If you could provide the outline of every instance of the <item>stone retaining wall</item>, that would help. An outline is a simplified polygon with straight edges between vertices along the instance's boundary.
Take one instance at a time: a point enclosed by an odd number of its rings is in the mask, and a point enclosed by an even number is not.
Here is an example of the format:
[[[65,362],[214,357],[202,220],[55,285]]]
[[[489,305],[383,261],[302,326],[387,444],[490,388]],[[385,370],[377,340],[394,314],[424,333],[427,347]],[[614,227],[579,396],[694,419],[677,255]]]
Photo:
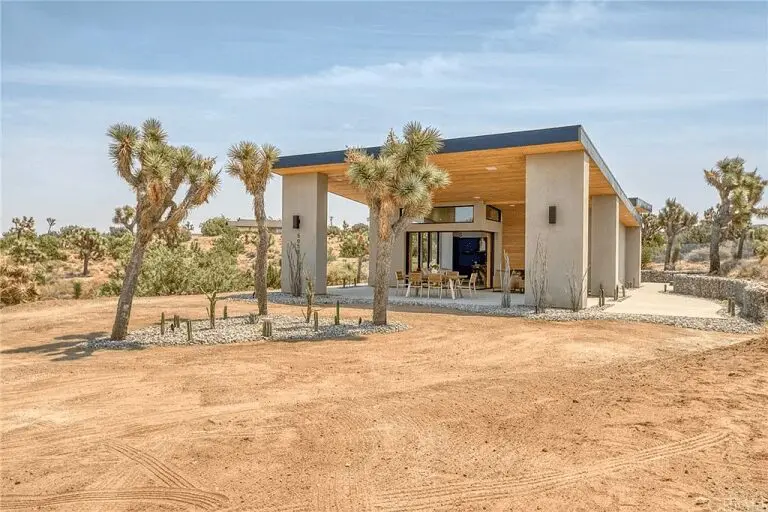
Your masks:
[[[641,282],[662,283],[672,283],[675,275],[681,274],[686,275],[702,275],[702,273],[697,272],[675,271],[653,270],[641,270]]]
[[[673,278],[674,292],[694,296],[719,300],[733,299],[741,307],[740,315],[750,320],[761,322],[766,319],[766,304],[768,300],[768,287],[749,280],[676,273]]]

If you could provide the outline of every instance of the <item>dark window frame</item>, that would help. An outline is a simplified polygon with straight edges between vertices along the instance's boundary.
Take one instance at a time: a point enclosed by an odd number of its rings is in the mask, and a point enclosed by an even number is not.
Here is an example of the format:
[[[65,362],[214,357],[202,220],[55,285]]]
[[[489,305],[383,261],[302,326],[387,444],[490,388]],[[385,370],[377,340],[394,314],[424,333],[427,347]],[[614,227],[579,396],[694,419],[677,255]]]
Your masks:
[[[406,272],[415,272],[419,269],[423,270],[422,263],[426,262],[429,270],[430,261],[436,261],[439,266],[441,249],[439,238],[440,231],[412,231],[406,233],[406,255],[407,259]],[[416,240],[416,259],[418,266],[416,269],[412,268],[411,254],[412,242],[412,238]],[[432,255],[432,241],[437,240],[436,247],[436,254]],[[426,244],[423,242],[426,234]]]
[[[494,221],[497,222],[501,222],[502,220],[502,213],[500,209],[494,206],[490,205],[486,205],[486,220]],[[489,210],[494,211],[498,214],[498,219],[493,219],[489,214]]]
[[[433,212],[438,209],[450,209],[465,208],[470,208],[472,212],[471,216],[469,220],[460,220],[462,221],[455,220],[456,216],[454,212],[454,220],[445,222],[441,221],[424,221],[428,216],[423,219],[418,219],[413,221],[414,224],[467,224],[474,223],[475,218],[474,211],[474,204],[460,204],[462,205],[439,206],[433,207],[433,208],[429,215]]]

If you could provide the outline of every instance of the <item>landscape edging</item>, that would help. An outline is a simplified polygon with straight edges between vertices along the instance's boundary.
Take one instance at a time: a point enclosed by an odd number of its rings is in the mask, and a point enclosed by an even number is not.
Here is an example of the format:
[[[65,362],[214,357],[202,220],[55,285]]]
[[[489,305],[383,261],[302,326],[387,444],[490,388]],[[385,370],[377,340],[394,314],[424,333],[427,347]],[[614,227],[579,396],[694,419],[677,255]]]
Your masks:
[[[766,302],[768,298],[768,287],[762,285],[749,280],[714,276],[696,275],[678,273],[673,276],[673,285],[674,293],[719,300],[733,299],[740,307],[740,316],[755,322],[763,322],[766,317]]]

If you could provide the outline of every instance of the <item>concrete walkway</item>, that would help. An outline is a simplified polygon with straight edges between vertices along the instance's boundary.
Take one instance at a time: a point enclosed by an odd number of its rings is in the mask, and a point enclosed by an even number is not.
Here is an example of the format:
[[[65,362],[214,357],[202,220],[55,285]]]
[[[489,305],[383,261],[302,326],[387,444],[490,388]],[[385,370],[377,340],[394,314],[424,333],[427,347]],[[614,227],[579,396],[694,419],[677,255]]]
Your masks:
[[[668,316],[682,316],[700,318],[722,318],[718,311],[725,307],[719,302],[712,300],[677,294],[663,292],[664,284],[660,283],[643,283],[640,288],[627,290],[627,298],[614,304],[608,311],[612,313],[638,314]],[[613,300],[607,299],[607,304],[611,304]]]

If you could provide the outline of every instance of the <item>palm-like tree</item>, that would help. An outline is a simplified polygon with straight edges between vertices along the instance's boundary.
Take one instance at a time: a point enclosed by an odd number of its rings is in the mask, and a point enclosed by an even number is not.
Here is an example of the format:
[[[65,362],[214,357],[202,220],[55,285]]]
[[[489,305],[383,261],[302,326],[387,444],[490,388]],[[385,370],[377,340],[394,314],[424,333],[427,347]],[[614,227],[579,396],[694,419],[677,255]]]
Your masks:
[[[51,217],[47,217],[46,220],[46,221],[48,225],[48,229],[47,233],[50,234],[52,229],[56,222],[56,219]]]
[[[187,216],[190,210],[204,203],[217,192],[220,184],[219,173],[212,170],[216,159],[199,155],[193,148],[186,146],[175,147],[167,143],[167,135],[158,119],[149,119],[139,128],[123,123],[112,125],[107,133],[111,140],[109,153],[118,174],[134,191],[137,202],[135,208],[136,236],[122,286],[111,336],[114,340],[122,340],[126,336],[133,298],[146,248],[156,233],[177,227]],[[188,187],[185,196],[177,203],[174,198],[181,184]]]
[[[267,315],[267,257],[269,246],[269,235],[266,223],[264,196],[267,184],[272,175],[272,171],[279,158],[280,153],[277,147],[269,144],[258,145],[251,142],[243,141],[230,147],[228,154],[227,173],[242,181],[248,193],[253,197],[254,215],[257,225],[259,237],[254,267],[255,281],[254,295],[257,299],[259,307],[259,315]]]
[[[765,188],[768,184],[768,180],[764,180],[755,170],[744,175],[741,186],[734,196],[733,203],[733,211],[732,220],[733,232],[738,239],[738,246],[735,258],[740,260],[743,256],[743,248],[745,239],[749,236],[753,217],[763,218],[768,217],[768,208],[758,206],[762,201]]]
[[[723,229],[727,226],[731,219],[733,212],[733,200],[744,180],[744,160],[739,157],[732,158],[726,157],[716,163],[715,168],[703,171],[706,182],[717,190],[720,200],[712,223],[710,245],[710,273],[718,273],[720,269],[720,262],[719,247]]]
[[[346,161],[349,165],[347,172],[350,182],[366,194],[372,225],[378,236],[374,282],[373,323],[379,325],[387,324],[387,311],[390,267],[394,241],[403,234],[407,224],[431,212],[433,191],[448,186],[450,180],[447,173],[428,161],[428,157],[438,152],[443,147],[439,130],[431,127],[422,127],[420,123],[412,122],[405,125],[401,138],[391,131],[377,156],[369,155],[363,149],[351,148],[346,152]]]
[[[674,198],[668,198],[663,208],[659,211],[658,220],[666,235],[667,241],[664,268],[666,270],[674,270],[674,264],[672,261],[672,251],[676,238],[682,231],[695,225],[697,221],[697,215],[688,211]]]

